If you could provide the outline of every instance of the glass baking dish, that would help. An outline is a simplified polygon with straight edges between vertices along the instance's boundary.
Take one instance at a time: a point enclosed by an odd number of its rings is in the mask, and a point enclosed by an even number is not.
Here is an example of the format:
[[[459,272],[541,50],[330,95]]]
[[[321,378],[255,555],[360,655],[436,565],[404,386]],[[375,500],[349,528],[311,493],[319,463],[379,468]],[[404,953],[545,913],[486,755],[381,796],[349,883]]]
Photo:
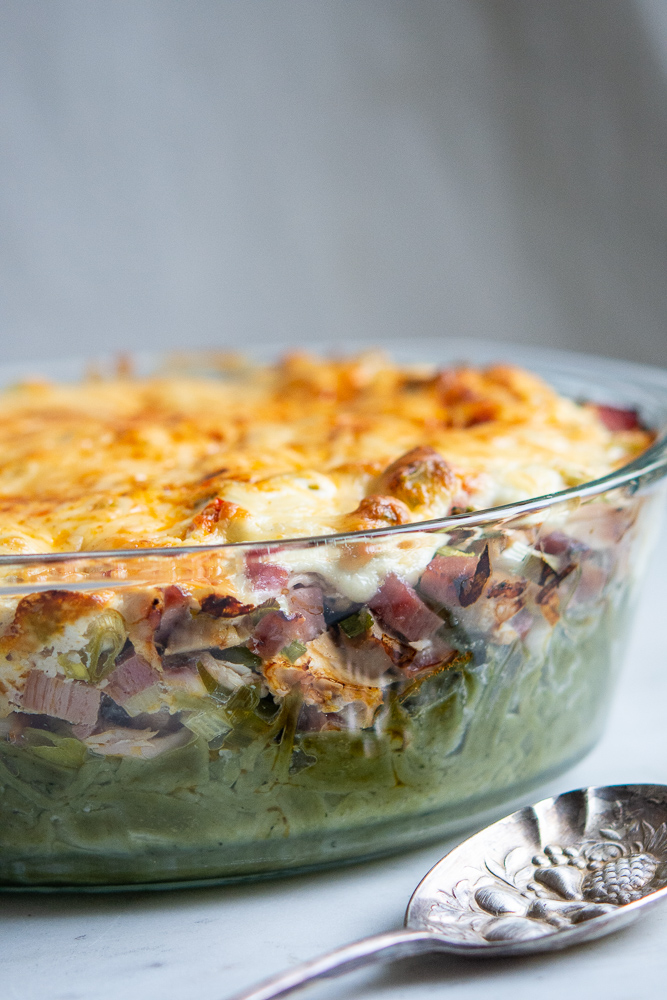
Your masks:
[[[636,410],[657,435],[652,447],[629,465],[593,483],[507,506],[387,529],[284,541],[103,552],[0,556],[0,591],[8,636],[21,616],[85,620],[86,655],[64,649],[68,674],[60,718],[12,713],[0,721],[0,887],[12,889],[155,887],[237,879],[298,870],[395,851],[470,825],[568,768],[591,748],[599,737],[628,634],[639,583],[664,503],[667,466],[667,372],[607,360],[493,345],[413,343],[392,353],[401,361],[514,361],[539,373],[566,396]],[[162,675],[148,674],[127,646],[136,608],[154,605],[153,633],[162,657]],[[273,700],[263,680],[258,643],[286,650],[284,697]],[[336,712],[314,711],[307,686],[293,684],[306,648],[316,659],[308,681]],[[302,630],[290,633],[276,598],[289,592]],[[171,687],[172,711],[150,714],[155,685]],[[65,362],[43,374],[73,379],[84,366]],[[96,595],[113,592],[118,610],[96,613]],[[226,582],[244,579],[246,604],[225,591]],[[97,729],[85,725],[92,689],[99,714]],[[328,670],[336,649],[345,651],[344,675]],[[179,360],[193,370],[207,370],[204,355]],[[163,361],[141,357],[140,368],[149,372]],[[5,383],[23,374],[16,367],[5,373]],[[13,641],[9,656],[21,656],[21,644]]]

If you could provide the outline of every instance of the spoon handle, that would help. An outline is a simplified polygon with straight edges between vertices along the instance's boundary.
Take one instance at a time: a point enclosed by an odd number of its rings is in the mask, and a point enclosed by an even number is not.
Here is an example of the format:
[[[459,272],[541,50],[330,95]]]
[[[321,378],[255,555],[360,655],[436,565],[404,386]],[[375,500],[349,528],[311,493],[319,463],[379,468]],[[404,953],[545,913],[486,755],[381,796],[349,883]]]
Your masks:
[[[249,991],[235,996],[230,1000],[273,1000],[297,989],[316,979],[336,976],[372,963],[401,958],[436,950],[447,950],[445,943],[435,935],[427,931],[401,929],[372,936],[342,947],[313,960],[305,962],[288,971],[267,980]]]

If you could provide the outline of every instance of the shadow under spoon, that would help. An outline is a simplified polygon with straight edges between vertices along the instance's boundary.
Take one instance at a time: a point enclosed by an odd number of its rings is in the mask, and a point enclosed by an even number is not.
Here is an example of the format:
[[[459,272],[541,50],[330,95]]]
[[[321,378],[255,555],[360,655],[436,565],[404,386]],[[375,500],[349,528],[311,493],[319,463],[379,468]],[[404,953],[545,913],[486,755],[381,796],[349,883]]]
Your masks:
[[[621,785],[578,789],[524,808],[480,831],[447,854],[420,882],[409,903],[403,928],[366,938],[296,967],[232,998],[236,1000],[269,1000],[289,993],[317,979],[333,977],[372,963],[435,952],[475,957],[507,956],[558,950],[603,936],[631,923],[650,906],[667,897],[667,785]]]

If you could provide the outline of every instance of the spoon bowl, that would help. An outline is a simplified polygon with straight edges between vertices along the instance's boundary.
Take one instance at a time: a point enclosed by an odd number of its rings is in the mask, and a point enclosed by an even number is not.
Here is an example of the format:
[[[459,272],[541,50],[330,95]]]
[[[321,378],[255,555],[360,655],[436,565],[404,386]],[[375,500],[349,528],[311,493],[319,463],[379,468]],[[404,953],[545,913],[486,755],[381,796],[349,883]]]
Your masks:
[[[502,955],[559,949],[618,930],[667,895],[667,786],[627,785],[575,790],[528,806],[482,830],[450,852],[424,877],[409,902],[405,924],[408,928],[429,931],[444,938],[462,954]]]
[[[289,993],[315,979],[334,976],[370,963],[433,951],[476,957],[496,957],[559,950],[620,930],[667,896],[667,786],[642,784],[583,788],[524,807],[482,830],[452,850],[427,873],[410,899],[403,929],[371,937],[339,949],[270,980],[233,1000],[268,1000]]]

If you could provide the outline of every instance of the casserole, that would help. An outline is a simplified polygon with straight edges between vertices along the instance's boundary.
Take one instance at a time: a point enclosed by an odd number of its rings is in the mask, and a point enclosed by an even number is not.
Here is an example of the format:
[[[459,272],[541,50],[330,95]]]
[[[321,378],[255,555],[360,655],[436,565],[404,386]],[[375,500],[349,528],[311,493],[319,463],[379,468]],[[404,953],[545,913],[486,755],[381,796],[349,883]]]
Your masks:
[[[600,732],[640,577],[664,495],[667,380],[664,373],[601,361],[522,354],[562,395],[506,365],[480,372],[450,366],[441,347],[437,366],[395,366],[371,357],[334,364],[296,358],[277,369],[251,369],[234,359],[190,358],[145,385],[126,376],[71,389],[32,383],[5,397],[1,589],[0,880],[13,887],[127,886],[227,879],[295,869],[388,851],[460,827],[566,768],[592,746]],[[221,430],[212,375],[224,381],[229,432]],[[114,422],[111,444],[96,436],[94,411]],[[141,418],[132,403],[142,386]],[[216,432],[228,436],[210,452]]]

